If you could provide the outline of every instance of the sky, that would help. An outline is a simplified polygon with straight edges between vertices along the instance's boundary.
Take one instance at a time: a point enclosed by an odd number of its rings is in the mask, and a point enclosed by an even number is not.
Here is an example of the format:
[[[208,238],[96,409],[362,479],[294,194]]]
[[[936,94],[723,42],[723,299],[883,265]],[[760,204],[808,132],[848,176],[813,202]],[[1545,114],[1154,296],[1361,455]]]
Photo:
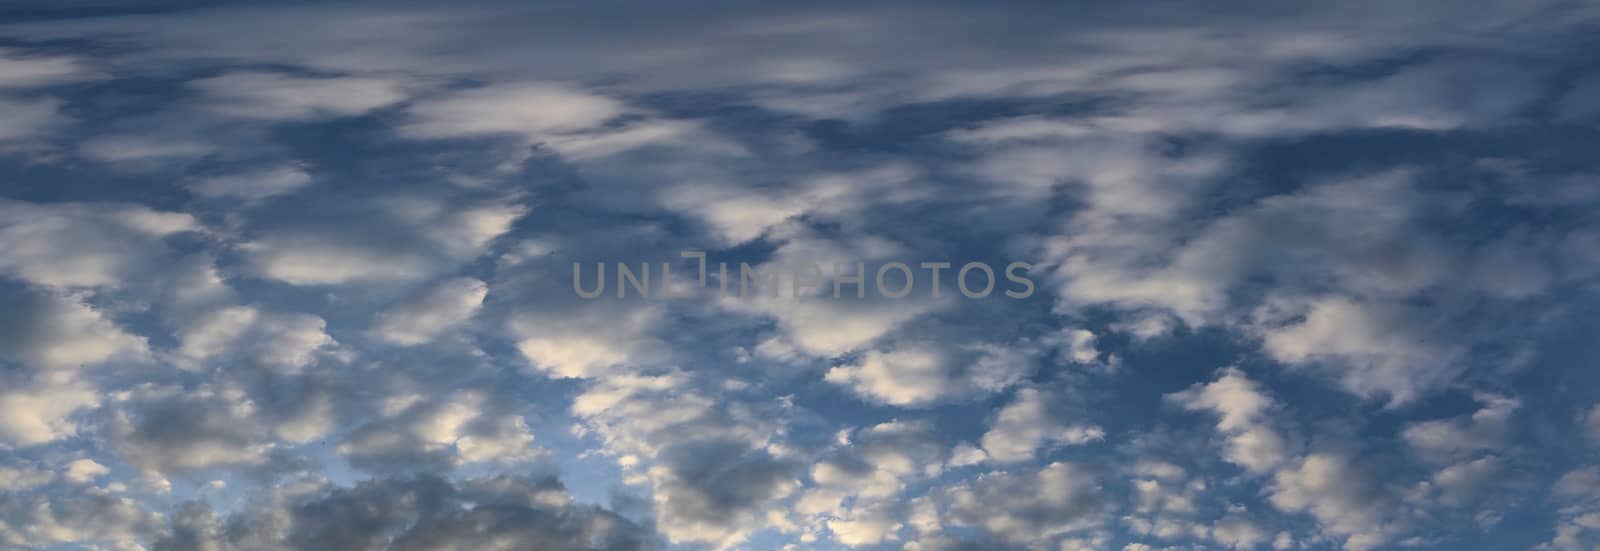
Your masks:
[[[0,549],[53,551],[508,550],[1589,551],[1600,545],[1600,206],[1600,5],[1570,0],[1263,2],[451,2],[181,2],[73,0],[0,4]]]

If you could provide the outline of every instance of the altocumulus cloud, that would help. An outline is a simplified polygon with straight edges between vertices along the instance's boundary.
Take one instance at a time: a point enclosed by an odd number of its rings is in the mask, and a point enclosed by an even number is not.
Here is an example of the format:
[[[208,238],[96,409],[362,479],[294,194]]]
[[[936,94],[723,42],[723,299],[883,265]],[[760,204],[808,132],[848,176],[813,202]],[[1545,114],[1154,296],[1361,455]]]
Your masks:
[[[1341,2],[1307,6],[915,3],[549,2],[532,5],[491,0],[461,3],[11,3],[0,9],[0,477],[0,548],[40,550],[869,549],[962,550],[1588,550],[1600,545],[1600,400],[1592,367],[1600,275],[1600,76],[1592,62],[1600,9],[1568,1]],[[848,274],[822,269],[813,288],[845,288],[847,300],[695,293],[697,266],[679,250],[754,269],[906,264],[917,273],[916,293],[855,296]],[[586,300],[572,293],[572,266],[662,264],[673,270],[648,300]],[[969,261],[993,266],[1000,279],[992,297],[961,297],[957,270]],[[1004,297],[1008,263],[1028,262],[1029,297]]]

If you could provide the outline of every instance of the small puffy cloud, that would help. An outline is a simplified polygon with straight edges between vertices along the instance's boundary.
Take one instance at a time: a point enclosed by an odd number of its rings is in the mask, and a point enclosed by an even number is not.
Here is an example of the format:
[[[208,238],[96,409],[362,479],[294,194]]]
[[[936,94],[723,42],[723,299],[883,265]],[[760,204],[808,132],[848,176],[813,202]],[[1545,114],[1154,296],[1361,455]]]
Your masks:
[[[1244,514],[1236,513],[1231,513],[1218,520],[1211,526],[1210,533],[1212,539],[1222,546],[1237,550],[1244,550],[1255,549],[1268,540],[1269,534],[1266,529]]]
[[[950,520],[957,525],[978,528],[993,537],[1015,543],[1041,542],[1058,535],[1086,530],[1099,526],[1110,505],[1092,469],[1072,463],[1056,462],[1041,467],[986,473],[969,482],[963,482],[942,490],[939,495],[947,507]]]
[[[1510,397],[1482,394],[1476,397],[1483,407],[1470,415],[1456,418],[1417,422],[1409,425],[1402,432],[1403,439],[1413,450],[1432,461],[1445,462],[1473,453],[1501,448],[1510,434],[1510,420],[1515,411],[1521,407],[1521,401]]]
[[[225,361],[254,366],[260,366],[284,372],[296,372],[310,364],[318,351],[337,344],[325,331],[325,321],[314,315],[268,313],[246,306],[233,306],[218,309],[198,318],[178,332],[179,344],[174,358],[181,367],[196,369]]]
[[[1076,363],[1093,363],[1099,358],[1100,353],[1096,346],[1097,337],[1093,332],[1082,329],[1077,329],[1064,332],[1061,336],[1066,356]]]
[[[1580,420],[1582,429],[1586,432],[1587,436],[1597,442],[1600,442],[1600,403],[1586,410]]]
[[[1032,459],[1038,450],[1063,445],[1074,445],[1104,439],[1104,432],[1098,427],[1090,424],[1069,423],[1059,419],[1060,413],[1051,410],[1051,404],[1062,402],[1058,396],[1032,388],[1024,388],[1018,391],[1014,400],[999,411],[989,429],[980,440],[983,450],[992,461],[1008,463]]]
[[[731,312],[747,314],[773,320],[777,326],[772,347],[798,352],[808,357],[835,358],[863,349],[920,316],[941,307],[940,299],[871,300],[874,283],[873,262],[890,262],[896,253],[903,252],[903,246],[887,239],[870,235],[841,240],[822,238],[808,230],[785,226],[783,235],[773,237],[783,242],[767,262],[751,267],[756,275],[793,270],[788,277],[778,276],[779,296],[774,297],[771,289],[750,290],[752,296],[722,299],[718,304]],[[793,275],[802,273],[807,265],[817,267],[816,293],[831,297],[836,288],[842,299],[797,300],[793,297],[796,279]],[[743,282],[740,266],[730,265],[727,289],[735,292]],[[862,275],[860,285],[849,280],[854,275]],[[860,296],[870,297],[864,300],[855,300]]]
[[[0,249],[8,252],[0,257],[0,272],[37,285],[49,287],[120,287],[132,282],[146,282],[172,259],[173,251],[161,240],[174,234],[204,231],[195,219],[188,214],[160,211],[137,205],[109,203],[63,203],[39,204],[0,200]]]
[[[941,436],[933,425],[923,422],[895,421],[876,425],[854,434],[846,444],[812,467],[810,473],[813,484],[796,499],[795,511],[819,519],[836,541],[851,546],[869,545],[900,539],[898,533],[904,525],[903,508],[898,499],[909,484],[934,476],[941,472],[946,453]]]
[[[954,390],[947,373],[951,368],[937,349],[926,347],[903,347],[886,351],[875,350],[865,353],[857,361],[831,368],[824,378],[829,382],[846,387],[861,397],[892,405],[905,406],[923,405],[938,400]]]
[[[502,85],[458,91],[436,98],[421,100],[409,110],[410,119],[400,128],[403,134],[416,138],[452,138],[499,135],[519,136],[532,143],[568,136],[598,127],[610,120],[628,112],[627,107],[619,101],[568,86],[555,84],[523,84],[519,85]]]
[[[1225,458],[1253,473],[1263,473],[1284,461],[1289,453],[1289,445],[1279,431],[1273,427],[1268,414],[1275,405],[1275,401],[1242,371],[1236,368],[1228,368],[1221,371],[1217,379],[1209,383],[1199,383],[1183,391],[1167,395],[1166,399],[1190,411],[1208,411],[1218,415],[1217,429],[1224,435],[1227,445]]]
[[[20,50],[9,48],[0,48],[0,89],[37,87],[77,81],[99,75],[80,60],[74,57],[57,55],[32,55]]]
[[[302,166],[286,165],[276,167],[257,169],[244,172],[206,177],[190,183],[187,187],[196,194],[207,197],[232,197],[249,200],[257,200],[269,197],[291,193],[310,184],[313,178]]]
[[[51,371],[69,371],[113,361],[138,361],[149,357],[146,339],[127,332],[119,325],[75,296],[23,289],[0,289],[0,306],[12,314],[0,323],[0,357],[8,357],[36,369]]]
[[[24,492],[48,483],[55,479],[56,474],[52,471],[33,464],[21,462],[8,462],[0,465],[0,487],[4,487],[14,492]]]
[[[127,134],[116,134],[84,140],[79,146],[79,153],[89,159],[106,163],[147,163],[200,158],[217,152],[221,149],[217,144],[190,138],[177,138],[166,136]]]
[[[41,137],[45,132],[64,125],[70,120],[61,111],[61,101],[52,98],[36,99],[12,99],[0,97],[0,145],[4,145],[8,142],[24,142]]]
[[[386,252],[380,247],[350,240],[343,240],[302,233],[293,233],[272,236],[248,243],[244,248],[250,255],[254,266],[263,276],[300,286],[345,284],[349,283],[411,279],[422,277],[431,271],[430,262],[426,255],[408,251]]]
[[[100,477],[110,473],[110,469],[90,459],[77,459],[68,464],[63,474],[65,479],[78,484],[86,484]]]
[[[1346,551],[1366,551],[1382,547],[1404,528],[1380,484],[1371,474],[1360,469],[1345,456],[1328,453],[1312,453],[1288,465],[1275,474],[1268,496],[1272,504],[1283,511],[1309,513],[1325,532],[1342,537]]]
[[[133,499],[92,492],[79,492],[71,495],[0,496],[0,542],[22,549],[40,549],[65,544],[130,551],[143,550],[141,543],[149,541],[160,531],[162,516]]]
[[[1598,495],[1596,492],[1600,492],[1600,467],[1589,466],[1572,470],[1562,475],[1552,487],[1552,493],[1554,497],[1565,500],[1586,499]]]
[[[483,254],[492,240],[510,230],[513,223],[528,211],[519,204],[489,203],[454,204],[444,199],[412,196],[383,198],[375,201],[333,208],[341,218],[335,223],[331,216],[301,221],[282,221],[263,231],[260,238],[240,245],[254,270],[264,277],[302,286],[405,282],[434,274]]]
[[[198,551],[214,549],[290,549],[327,546],[342,549],[382,548],[409,551],[448,549],[509,550],[523,548],[532,543],[553,549],[612,551],[641,551],[652,548],[653,537],[641,526],[614,511],[579,503],[557,480],[506,476],[470,478],[458,482],[427,474],[414,476],[372,479],[353,486],[283,496],[243,508],[223,518],[204,504],[188,503],[172,516],[171,525],[154,543],[154,551]]]
[[[189,390],[176,387],[143,386],[134,390],[113,395],[114,403],[106,405],[111,411],[102,430],[118,457],[147,474],[166,475],[222,467],[255,466],[264,462],[271,447],[268,430],[263,423],[261,407],[242,390],[236,388],[207,386]]]
[[[83,80],[97,76],[96,72],[88,68],[77,58],[58,55],[33,55],[13,48],[0,48],[0,94]],[[63,103],[60,99],[49,97],[12,97],[0,95],[0,150],[18,146],[29,148],[38,144],[45,135],[70,123],[72,119],[62,112]]]
[[[1461,505],[1477,495],[1485,488],[1497,482],[1505,466],[1504,460],[1497,456],[1488,456],[1466,461],[1444,467],[1435,473],[1431,479],[1434,486],[1438,488],[1445,503],[1456,505]]]
[[[1300,322],[1267,330],[1262,343],[1266,352],[1277,360],[1293,364],[1305,364],[1323,361],[1335,362],[1342,382],[1349,391],[1364,396],[1390,396],[1391,402],[1400,403],[1415,398],[1422,388],[1434,386],[1447,373],[1429,366],[1438,366],[1446,353],[1429,344],[1413,330],[1414,324],[1404,309],[1340,298],[1326,298],[1311,303]]]
[[[945,457],[945,450],[940,436],[933,425],[922,422],[894,421],[873,426],[856,434],[846,447],[813,466],[810,473],[813,481],[821,487],[842,490],[838,497],[855,496],[859,499],[879,500],[896,496],[909,482],[937,474],[940,470]]]
[[[262,72],[235,72],[193,81],[188,84],[204,94],[203,104],[206,108],[233,116],[274,120],[297,120],[361,115],[402,101],[407,95],[403,85],[390,79],[358,76],[318,77]]]
[[[655,363],[665,358],[660,342],[652,334],[661,327],[663,311],[654,307],[626,308],[602,308],[596,307],[577,312],[563,311],[555,315],[539,312],[530,312],[514,317],[510,323],[509,332],[518,337],[516,348],[536,369],[561,378],[596,377],[607,373],[617,366],[632,363]]]
[[[660,530],[668,540],[676,543],[699,542],[725,546],[740,542],[778,516],[780,500],[793,494],[798,487],[799,467],[778,438],[783,421],[779,411],[769,411],[738,402],[722,402],[693,387],[682,373],[655,376],[613,375],[601,378],[573,400],[572,412],[582,420],[582,433],[598,436],[606,454],[617,458],[628,481],[649,484]]]
[[[737,311],[745,311],[771,317],[776,321],[784,344],[788,347],[812,356],[825,357],[837,357],[859,349],[886,335],[901,325],[930,309],[929,305],[912,303],[856,305],[848,302],[796,301],[785,299],[733,299],[747,304],[732,307]]]
[[[103,398],[97,389],[78,383],[35,383],[30,385],[12,387],[0,391],[0,444],[19,446],[34,446],[76,435],[81,427],[71,416],[82,409],[97,406]]]
[[[1562,551],[1579,551],[1593,548],[1595,543],[1600,541],[1600,467],[1586,466],[1573,469],[1565,473],[1552,485],[1550,494],[1553,501],[1560,506],[1552,538],[1537,549],[1554,549]]]
[[[891,507],[859,507],[842,517],[828,520],[826,525],[834,540],[847,546],[854,547],[874,545],[899,539],[896,534],[903,525]]]
[[[422,396],[410,396],[411,404],[400,407],[389,416],[357,427],[336,446],[336,450],[358,467],[374,471],[409,470],[418,467],[451,468],[461,464],[493,461],[507,463],[529,460],[542,454],[543,450],[532,445],[533,436],[521,416],[491,407],[486,396],[475,391],[460,391],[443,399],[429,400]]]
[[[416,345],[430,341],[445,331],[468,320],[479,310],[488,291],[487,284],[480,280],[464,277],[443,281],[407,301],[396,304],[381,314],[372,330],[378,337],[390,342],[403,345]]]

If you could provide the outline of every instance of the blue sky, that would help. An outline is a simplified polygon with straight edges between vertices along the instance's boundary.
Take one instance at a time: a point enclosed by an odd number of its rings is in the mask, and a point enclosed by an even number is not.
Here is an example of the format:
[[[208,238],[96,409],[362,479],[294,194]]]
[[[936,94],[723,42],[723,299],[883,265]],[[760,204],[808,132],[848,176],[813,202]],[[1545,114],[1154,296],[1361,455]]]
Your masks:
[[[0,548],[54,550],[1095,550],[1590,550],[1600,546],[1600,397],[1594,393],[1600,306],[1600,69],[1593,54],[1600,10],[1569,1],[1354,2],[1312,5],[1151,3],[294,2],[19,2],[0,7],[0,474]],[[728,296],[698,288],[687,251],[756,270],[824,266],[817,287],[832,289],[835,265],[865,267],[864,295]],[[573,268],[671,265],[670,296],[584,299],[573,291]],[[971,262],[996,270],[996,292],[975,300],[958,294],[957,270]],[[915,289],[903,299],[882,296],[873,275],[891,261],[911,267]],[[1005,266],[1024,262],[1033,294],[1013,299]],[[937,278],[920,264],[951,263]]]

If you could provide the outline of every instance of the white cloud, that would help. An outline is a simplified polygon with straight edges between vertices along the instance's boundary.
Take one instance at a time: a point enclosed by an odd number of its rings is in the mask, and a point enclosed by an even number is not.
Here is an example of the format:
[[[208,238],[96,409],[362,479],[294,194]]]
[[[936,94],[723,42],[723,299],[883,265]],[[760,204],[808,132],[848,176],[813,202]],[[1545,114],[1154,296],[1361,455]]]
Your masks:
[[[0,343],[6,351],[2,355],[12,357],[35,369],[50,371],[70,371],[114,361],[137,362],[148,359],[148,347],[145,339],[127,332],[116,323],[75,296],[41,292],[0,293],[0,302],[14,315],[12,322],[0,321]]]
[[[1427,343],[1413,329],[1414,323],[1403,309],[1380,304],[1358,302],[1342,298],[1329,298],[1312,301],[1301,322],[1265,330],[1263,343],[1265,351],[1277,360],[1294,364],[1307,364],[1323,361],[1337,363],[1343,385],[1353,393],[1363,396],[1389,396],[1393,404],[1415,399],[1422,389],[1436,387],[1454,372],[1445,352]]]
[[[1047,450],[1055,446],[1080,444],[1103,439],[1105,433],[1098,427],[1090,424],[1070,423],[1058,419],[1059,413],[1050,410],[1050,405],[1061,402],[1060,397],[1032,388],[1023,388],[1018,391],[1014,400],[998,412],[988,431],[982,436],[981,443],[983,450],[992,461],[1008,463],[1031,460],[1039,449]]]
[[[1225,436],[1227,447],[1224,456],[1229,461],[1253,473],[1266,472],[1284,461],[1290,452],[1289,445],[1277,429],[1273,427],[1269,413],[1275,406],[1273,399],[1265,394],[1258,385],[1237,368],[1228,368],[1221,371],[1214,382],[1197,384],[1183,391],[1167,395],[1166,399],[1175,403],[1190,411],[1210,411],[1220,416],[1216,428]]]
[[[296,372],[312,363],[317,352],[337,344],[325,331],[326,321],[314,315],[269,313],[246,306],[233,306],[215,310],[179,330],[179,346],[175,354],[178,366],[194,369],[217,364],[225,360],[269,368],[288,373]]]
[[[18,462],[10,464],[0,465],[0,487],[5,487],[14,492],[25,492],[51,482],[56,476],[54,472],[32,464]]]
[[[1481,394],[1476,397],[1482,405],[1480,409],[1469,416],[1412,423],[1402,431],[1403,438],[1412,449],[1432,461],[1447,462],[1475,452],[1499,449],[1510,435],[1510,420],[1515,411],[1521,407],[1521,402],[1515,398],[1485,394]]]
[[[278,120],[293,120],[332,117],[357,116],[406,100],[406,91],[403,85],[391,79],[359,76],[313,77],[263,72],[235,72],[193,81],[188,84],[206,95],[203,105],[207,108],[234,116]]]
[[[358,282],[380,282],[420,278],[431,271],[429,259],[414,252],[389,253],[359,243],[339,242],[308,235],[269,237],[248,243],[243,248],[250,253],[254,266],[262,275],[294,285],[334,285]]]
[[[1086,530],[1100,525],[1108,503],[1093,472],[1084,466],[1063,462],[1054,462],[1036,469],[989,472],[972,481],[945,488],[940,495],[946,504],[951,520],[955,524],[979,528],[996,538],[1017,543],[1041,542],[1062,534]]]
[[[135,551],[144,549],[139,543],[148,541],[158,530],[162,520],[160,515],[131,498],[88,492],[56,496],[44,495],[0,502],[0,541],[22,548],[47,548],[64,544],[95,545],[118,551]]]
[[[312,180],[311,175],[302,167],[294,165],[288,165],[233,174],[214,176],[199,180],[189,185],[189,189],[200,195],[210,197],[234,197],[250,200],[256,200],[291,193],[310,184]]]
[[[1600,403],[1587,410],[1580,420],[1582,428],[1586,431],[1587,435],[1596,442],[1600,442]]]
[[[148,385],[111,395],[109,420],[101,433],[107,437],[119,458],[149,475],[165,475],[215,468],[259,465],[266,461],[271,445],[266,428],[262,426],[261,408],[242,388],[205,386],[190,390],[171,386]]]
[[[45,86],[81,80],[99,75],[75,57],[55,55],[30,55],[18,50],[7,48],[0,48],[0,88],[23,88]]]
[[[161,240],[177,233],[205,231],[191,215],[181,213],[158,211],[136,205],[105,203],[38,204],[0,200],[0,248],[9,252],[0,256],[0,271],[33,284],[50,287],[119,287],[131,281],[142,282],[150,279],[151,272],[158,272],[173,253]]]
[[[65,125],[70,119],[60,112],[62,101],[53,98],[37,99],[11,99],[0,97],[0,144],[7,142],[26,142],[40,138],[45,133],[55,128]]]
[[[1345,538],[1344,547],[1347,551],[1365,551],[1380,547],[1403,528],[1369,474],[1356,468],[1345,456],[1323,453],[1312,453],[1287,466],[1275,475],[1269,498],[1276,507],[1285,511],[1310,513],[1325,531]]]
[[[1442,468],[1432,476],[1432,482],[1440,489],[1443,500],[1448,504],[1461,505],[1477,495],[1486,487],[1496,483],[1504,468],[1504,462],[1499,456],[1487,456],[1471,460],[1465,461]]]
[[[606,374],[613,368],[631,363],[646,364],[669,363],[670,359],[660,341],[652,333],[660,328],[664,311],[657,307],[629,307],[605,308],[597,305],[579,312],[566,311],[552,315],[529,311],[512,318],[509,330],[517,338],[516,349],[536,368],[561,378],[597,377]]]
[[[30,386],[20,386],[0,391],[0,443],[26,447],[50,442],[76,435],[80,427],[70,416],[82,409],[97,406],[101,401],[101,396],[97,389],[78,383],[36,383]]]
[[[380,315],[372,331],[381,338],[396,344],[415,345],[427,342],[437,337],[445,331],[468,320],[480,309],[488,291],[487,285],[481,280],[463,277],[443,281],[407,301],[396,304]]]
[[[84,156],[92,160],[108,163],[146,163],[199,158],[218,152],[219,145],[190,138],[177,138],[165,136],[123,134],[93,138],[80,143],[79,152]]]
[[[873,350],[865,353],[856,362],[832,367],[824,377],[828,382],[847,387],[861,397],[892,405],[911,406],[927,404],[956,391],[949,377],[947,361],[933,348],[908,346],[886,351]]]
[[[400,128],[404,134],[417,138],[452,138],[494,135],[515,135],[533,143],[594,129],[607,122],[628,112],[628,107],[616,100],[561,84],[523,84],[519,85],[500,85],[454,92],[440,97],[420,101],[409,110],[410,120]]]
[[[262,237],[238,246],[249,255],[250,263],[262,276],[301,286],[406,282],[434,274],[483,254],[494,239],[509,231],[513,223],[528,211],[517,203],[453,205],[441,199],[407,196],[382,198],[354,208],[341,225],[320,219],[307,224],[283,224],[263,232]]]
[[[1240,550],[1254,549],[1266,542],[1269,535],[1265,528],[1261,526],[1247,516],[1237,513],[1232,513],[1216,521],[1211,528],[1211,537],[1218,543],[1231,549]]]
[[[416,401],[391,413],[388,417],[358,427],[337,445],[336,450],[359,467],[381,471],[397,467],[403,470],[418,467],[451,467],[468,463],[498,462],[509,463],[531,460],[546,452],[533,445],[534,437],[521,416],[491,407],[487,396],[476,391],[459,391],[442,399],[430,400],[421,395],[413,396]]]
[[[63,474],[64,478],[76,484],[87,484],[98,478],[110,473],[110,469],[90,459],[77,459],[68,464]]]

